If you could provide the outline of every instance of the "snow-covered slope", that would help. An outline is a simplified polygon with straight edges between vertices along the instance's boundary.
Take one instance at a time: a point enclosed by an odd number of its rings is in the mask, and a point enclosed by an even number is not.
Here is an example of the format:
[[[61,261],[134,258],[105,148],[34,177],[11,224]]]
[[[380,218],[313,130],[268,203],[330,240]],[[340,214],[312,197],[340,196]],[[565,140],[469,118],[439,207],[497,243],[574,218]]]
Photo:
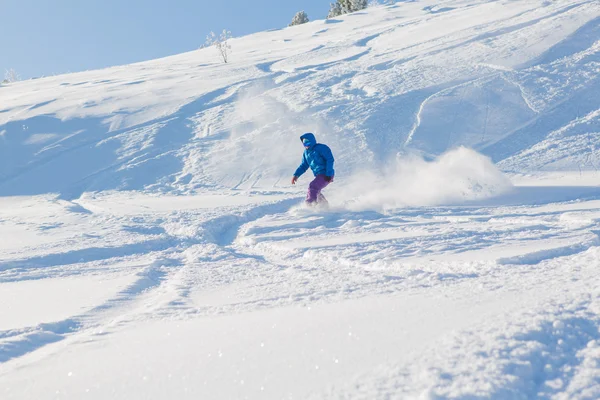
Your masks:
[[[232,40],[232,61],[222,66],[213,48],[128,66],[29,81],[1,87],[0,133],[0,193],[7,195],[36,194],[56,192],[72,197],[91,190],[150,188],[178,192],[216,185],[227,187],[273,186],[282,176],[287,178],[298,160],[297,138],[301,132],[311,130],[337,150],[339,178],[366,166],[379,168],[400,152],[417,150],[431,158],[461,144],[471,147],[499,161],[511,158],[501,166],[510,170],[552,169],[557,161],[545,160],[535,146],[557,145],[565,154],[557,168],[592,169],[596,159],[600,36],[597,1],[579,1],[496,1],[408,2],[271,32],[260,33]]]
[[[338,18],[233,39],[230,64],[222,64],[212,48],[139,64],[0,85],[0,399],[5,399],[430,398],[600,398],[600,4],[597,0],[443,1],[422,0],[377,7]],[[288,185],[303,150],[297,137],[308,130],[331,146],[336,157],[336,180],[325,192],[333,207],[328,211],[312,211],[299,207],[308,178],[302,176],[299,188]]]

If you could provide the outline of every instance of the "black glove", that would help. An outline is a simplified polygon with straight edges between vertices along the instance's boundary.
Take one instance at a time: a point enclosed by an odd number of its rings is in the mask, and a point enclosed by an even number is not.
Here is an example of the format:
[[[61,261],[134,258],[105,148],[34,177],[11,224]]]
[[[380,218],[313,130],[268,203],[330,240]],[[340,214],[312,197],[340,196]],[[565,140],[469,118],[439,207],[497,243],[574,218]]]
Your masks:
[[[332,181],[333,177],[331,176],[325,176],[325,181],[330,182]]]

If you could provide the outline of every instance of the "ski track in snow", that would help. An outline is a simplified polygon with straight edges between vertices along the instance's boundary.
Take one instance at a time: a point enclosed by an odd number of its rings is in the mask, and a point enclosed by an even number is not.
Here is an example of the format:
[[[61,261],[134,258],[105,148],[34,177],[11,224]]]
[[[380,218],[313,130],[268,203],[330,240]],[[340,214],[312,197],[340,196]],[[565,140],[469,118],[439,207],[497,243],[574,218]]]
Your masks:
[[[116,199],[82,200],[80,207],[90,211],[82,216],[107,221],[108,227],[135,234],[141,246],[152,244],[141,260],[135,253],[101,258],[96,247],[82,248],[75,252],[91,259],[68,263],[70,251],[63,252],[66,261],[61,265],[55,262],[61,255],[3,262],[0,277],[4,283],[84,275],[118,277],[128,282],[105,301],[80,314],[60,320],[0,331],[0,355],[4,364],[16,358],[22,366],[68,348],[104,338],[144,321],[184,321],[291,307],[310,308],[368,298],[427,294],[437,297],[440,290],[460,304],[469,296],[465,287],[476,287],[481,296],[505,298],[512,291],[518,300],[535,287],[563,286],[565,293],[593,277],[597,262],[600,204],[595,200],[540,205],[409,208],[386,212],[333,210],[324,213],[296,208],[299,198],[294,196],[271,203],[230,208],[229,214],[214,210],[156,211],[146,206],[143,213],[113,206],[125,197],[119,194]],[[424,351],[422,371],[391,364],[377,365],[375,372],[357,378],[356,391],[338,383],[316,397],[341,396],[349,390],[359,397],[380,397],[388,393],[411,395],[418,393],[462,393],[456,388],[461,379],[471,379],[465,387],[480,387],[476,374],[469,378],[457,374],[455,367],[425,361],[440,355]],[[507,322],[517,341],[533,335],[542,347],[553,342],[542,333],[576,343],[587,339],[591,347],[569,347],[564,355],[555,349],[544,379],[551,381],[562,378],[564,385],[579,378],[574,373],[561,371],[567,367],[580,368],[576,355],[592,348],[597,336],[591,327],[598,326],[597,316],[571,316],[559,307],[554,314],[534,318],[536,325],[524,332]],[[522,371],[522,362],[540,363],[547,353],[541,350],[523,356],[503,341],[486,342],[496,328],[494,324],[463,334],[477,339],[498,365]],[[504,384],[497,390],[538,396],[545,388]],[[481,379],[507,379],[495,369],[485,372]],[[531,297],[537,303],[545,301],[561,302],[549,294]],[[454,333],[442,340],[463,343],[466,338]],[[506,346],[517,355],[496,356],[505,351],[491,346]],[[145,194],[130,198],[126,202],[144,204]],[[481,354],[469,351],[467,355],[480,364]],[[510,307],[511,301],[502,300],[500,308]],[[453,342],[448,348],[466,348]],[[576,339],[564,329],[576,331]],[[165,237],[148,241],[154,234]],[[527,291],[523,292],[523,282],[529,282]],[[577,296],[566,296],[566,304]],[[589,304],[598,301],[590,294]],[[552,324],[566,328],[555,330]],[[430,379],[421,377],[425,370]],[[28,223],[26,215],[19,222]],[[154,206],[165,207],[161,201]],[[39,199],[54,204],[53,200]]]
[[[210,49],[137,64],[0,86],[0,387],[1,399],[295,398],[384,399],[496,398],[593,399],[600,398],[600,274],[599,103],[600,6],[597,1],[423,1],[378,7],[334,19],[233,39],[231,64],[219,65]],[[317,210],[300,207],[307,179],[301,178],[299,189],[286,184],[300,156],[298,132],[315,131],[336,153],[336,180],[326,191],[332,209]]]

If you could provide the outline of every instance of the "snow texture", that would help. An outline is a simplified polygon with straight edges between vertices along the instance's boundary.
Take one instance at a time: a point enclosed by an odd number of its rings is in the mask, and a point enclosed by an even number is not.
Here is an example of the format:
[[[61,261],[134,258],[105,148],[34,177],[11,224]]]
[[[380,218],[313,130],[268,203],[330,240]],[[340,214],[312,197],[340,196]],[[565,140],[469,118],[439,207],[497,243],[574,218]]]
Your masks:
[[[600,4],[597,0],[459,0],[437,1],[423,0],[376,6],[354,13],[228,40],[232,52],[226,65],[211,48],[142,63],[0,85],[0,399],[218,399],[222,398],[397,399],[419,398],[598,399],[600,395]],[[288,184],[304,150],[297,138],[307,131],[331,147],[336,158],[336,180],[324,191],[332,206],[327,210],[302,207],[308,173],[295,188]]]

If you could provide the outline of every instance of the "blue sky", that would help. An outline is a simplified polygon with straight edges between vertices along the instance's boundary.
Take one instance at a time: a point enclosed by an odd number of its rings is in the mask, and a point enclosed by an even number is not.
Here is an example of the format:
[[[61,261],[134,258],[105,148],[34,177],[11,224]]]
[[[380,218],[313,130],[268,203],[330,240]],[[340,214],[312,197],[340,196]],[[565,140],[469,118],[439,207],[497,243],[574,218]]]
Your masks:
[[[287,26],[297,11],[305,10],[311,20],[325,18],[329,8],[329,0],[139,0],[3,0],[1,4],[0,25],[0,36],[2,40],[0,55],[0,79],[6,69],[13,68],[25,79],[34,77],[101,68],[157,58],[192,50],[203,44],[208,33],[226,28],[235,36]]]

